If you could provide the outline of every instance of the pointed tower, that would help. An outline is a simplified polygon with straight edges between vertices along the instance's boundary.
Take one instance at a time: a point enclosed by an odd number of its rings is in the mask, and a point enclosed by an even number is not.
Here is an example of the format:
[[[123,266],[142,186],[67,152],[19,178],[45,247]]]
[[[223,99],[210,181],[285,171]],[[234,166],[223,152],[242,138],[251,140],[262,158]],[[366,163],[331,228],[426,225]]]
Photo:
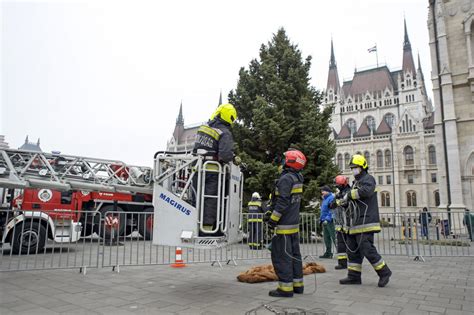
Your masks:
[[[407,29],[406,21],[404,18],[404,32],[403,53],[403,57],[402,68],[403,74],[402,81],[406,81],[406,79],[411,78],[416,78],[416,71],[413,57],[412,53],[411,44],[409,40]]]
[[[424,80],[424,77],[421,66],[420,57],[419,52],[418,54],[417,81],[418,87],[421,95],[423,112],[421,113],[425,116],[429,116],[431,115],[433,111],[432,106],[427,94],[426,87]]]
[[[222,99],[222,91],[221,89],[219,99],[218,106],[222,104],[223,104]]]
[[[340,84],[338,75],[337,66],[335,59],[333,44],[333,40],[331,38],[331,52],[329,68],[327,86],[326,91],[328,98],[328,102],[330,103],[338,100],[337,96],[340,94]]]
[[[341,113],[340,104],[342,101],[343,96],[341,92],[340,82],[338,75],[337,64],[335,58],[333,43],[333,41],[331,38],[331,51],[330,58],[328,75],[327,84],[325,95],[325,106],[334,106],[331,122],[331,127],[338,131],[342,128],[341,121]]]
[[[176,145],[178,145],[180,142],[181,135],[183,134],[184,130],[184,119],[182,111],[182,102],[181,102],[178,116],[173,134],[174,140]]]

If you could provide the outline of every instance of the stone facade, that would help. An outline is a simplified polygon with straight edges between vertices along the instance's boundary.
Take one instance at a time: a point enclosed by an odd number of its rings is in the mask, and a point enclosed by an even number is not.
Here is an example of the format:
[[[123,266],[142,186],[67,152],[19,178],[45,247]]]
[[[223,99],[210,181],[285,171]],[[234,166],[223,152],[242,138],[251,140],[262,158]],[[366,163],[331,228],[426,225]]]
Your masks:
[[[432,66],[432,77],[435,109],[437,114],[435,120],[436,140],[438,158],[441,203],[440,208],[456,210],[460,210],[465,208],[474,209],[474,96],[474,0],[429,0],[429,6],[428,27],[429,31]]]
[[[439,205],[437,149],[434,126],[434,114],[426,92],[424,78],[419,59],[416,69],[405,22],[405,35],[403,45],[401,70],[392,71],[385,65],[363,70],[355,70],[352,80],[344,82],[340,85],[333,45],[331,41],[331,54],[327,86],[325,92],[324,106],[333,106],[332,124],[333,136],[337,150],[335,161],[344,175],[351,176],[348,166],[350,156],[357,153],[364,155],[368,161],[370,173],[376,178],[379,194],[379,204],[381,213],[392,213],[396,211],[416,211],[424,207],[434,208]]]
[[[5,149],[9,148],[8,144],[9,143],[5,142],[5,137],[4,135],[0,135],[0,149]]]

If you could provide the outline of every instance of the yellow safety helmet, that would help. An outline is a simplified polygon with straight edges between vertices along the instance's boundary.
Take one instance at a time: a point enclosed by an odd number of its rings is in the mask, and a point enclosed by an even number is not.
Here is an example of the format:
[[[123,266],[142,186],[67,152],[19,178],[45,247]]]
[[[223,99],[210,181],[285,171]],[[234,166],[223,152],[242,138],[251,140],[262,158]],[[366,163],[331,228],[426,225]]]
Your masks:
[[[232,104],[228,103],[230,104],[223,104],[219,105],[215,112],[212,114],[210,119],[212,120],[218,116],[224,121],[230,124],[233,124],[237,118],[237,112],[235,108]]]
[[[368,167],[368,165],[366,160],[364,156],[357,154],[356,154],[351,157],[351,159],[349,165],[350,168],[360,167],[363,169],[367,169]]]

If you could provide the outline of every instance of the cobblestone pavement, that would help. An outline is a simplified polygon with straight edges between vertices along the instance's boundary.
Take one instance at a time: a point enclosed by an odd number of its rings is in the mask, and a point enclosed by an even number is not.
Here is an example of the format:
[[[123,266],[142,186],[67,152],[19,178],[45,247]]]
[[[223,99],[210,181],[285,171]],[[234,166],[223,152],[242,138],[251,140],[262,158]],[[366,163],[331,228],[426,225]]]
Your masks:
[[[164,314],[242,314],[258,308],[253,314],[273,314],[285,310],[293,312],[299,309],[311,313],[347,314],[474,314],[474,261],[473,257],[459,258],[427,258],[425,263],[406,257],[385,256],[385,260],[395,273],[387,288],[378,288],[376,275],[367,262],[364,262],[362,286],[340,286],[337,281],[345,275],[345,271],[334,271],[335,260],[320,260],[328,269],[328,273],[316,275],[316,285],[314,276],[305,276],[305,294],[289,299],[275,299],[268,296],[268,291],[275,287],[275,283],[246,284],[237,282],[236,275],[254,265],[269,263],[269,260],[239,261],[237,266],[226,265],[221,268],[207,264],[194,264],[177,270],[168,266],[122,267],[119,274],[109,268],[88,269],[85,276],[74,270],[55,270],[0,273],[0,314]]]

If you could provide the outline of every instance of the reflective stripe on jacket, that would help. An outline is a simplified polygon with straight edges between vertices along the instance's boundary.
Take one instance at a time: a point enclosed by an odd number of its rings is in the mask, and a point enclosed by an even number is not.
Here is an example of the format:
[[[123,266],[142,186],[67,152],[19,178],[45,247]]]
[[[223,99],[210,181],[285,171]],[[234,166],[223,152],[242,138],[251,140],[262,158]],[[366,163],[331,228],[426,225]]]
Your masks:
[[[227,163],[232,161],[234,154],[233,149],[234,143],[232,135],[229,128],[230,126],[221,121],[218,117],[206,124],[201,126],[197,131],[195,145],[193,150],[195,153],[199,149],[204,149],[208,151],[212,151],[214,159],[220,162]]]
[[[380,232],[381,230],[378,205],[376,187],[376,183],[374,177],[367,173],[364,169],[361,174],[357,175],[351,191],[351,197],[356,203],[358,209],[353,214],[351,225],[349,230],[349,234],[358,234],[370,232]]]
[[[253,200],[248,203],[248,210],[249,214],[248,218],[249,218],[248,222],[263,222],[263,215],[262,202],[258,200]]]
[[[285,169],[282,173],[277,183],[275,191],[276,196],[273,211],[270,219],[276,222],[277,224],[275,231],[278,234],[293,234],[299,232],[299,214],[301,201],[303,190],[303,177],[300,172],[292,169]]]

